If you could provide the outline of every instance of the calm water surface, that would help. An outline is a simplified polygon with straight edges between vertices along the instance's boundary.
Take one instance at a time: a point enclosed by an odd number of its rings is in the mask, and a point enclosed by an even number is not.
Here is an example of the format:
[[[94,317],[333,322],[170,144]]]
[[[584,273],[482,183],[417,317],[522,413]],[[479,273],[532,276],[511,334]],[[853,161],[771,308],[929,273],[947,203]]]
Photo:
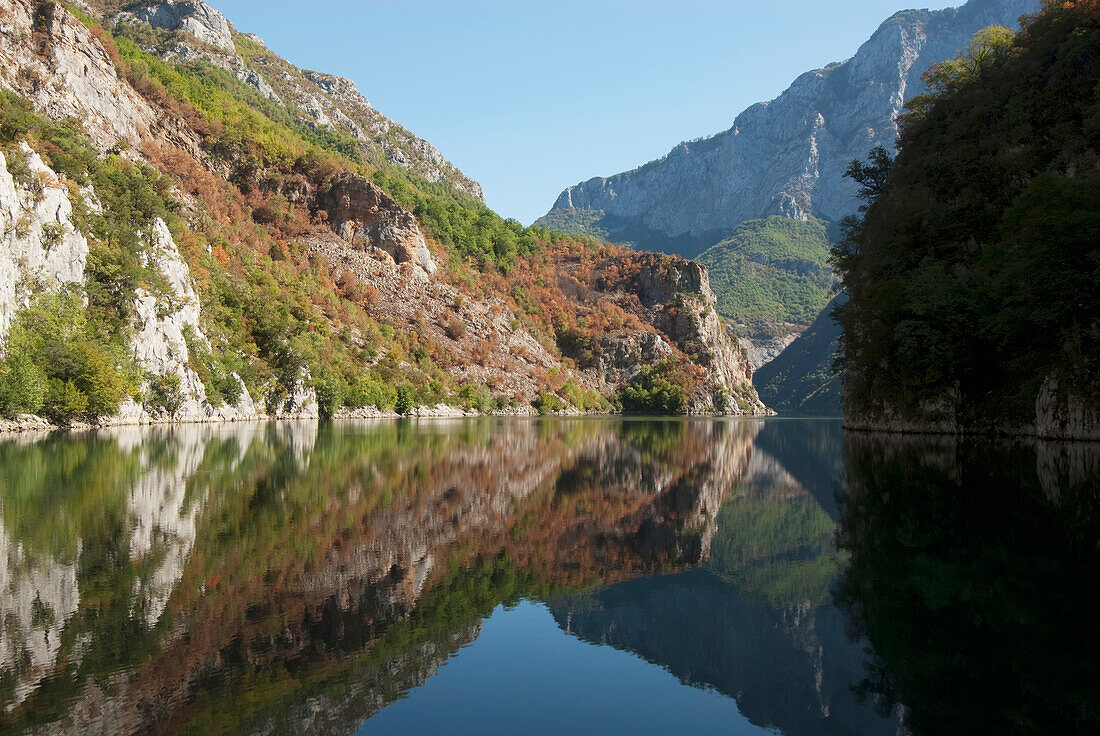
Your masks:
[[[0,734],[497,734],[516,733],[927,734],[1100,733],[1100,446],[847,436],[836,421],[784,420],[611,420],[459,420],[132,429],[0,439]]]

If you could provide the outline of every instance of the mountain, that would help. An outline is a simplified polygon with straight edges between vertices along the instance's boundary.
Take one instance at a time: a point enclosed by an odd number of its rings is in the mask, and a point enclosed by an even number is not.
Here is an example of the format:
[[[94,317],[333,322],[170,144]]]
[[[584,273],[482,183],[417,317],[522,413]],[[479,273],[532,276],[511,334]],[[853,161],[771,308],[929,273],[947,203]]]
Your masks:
[[[742,346],[754,371],[775,358],[811,323],[835,292],[837,283],[828,261],[830,242],[827,224],[812,217],[804,221],[777,216],[744,222],[728,237],[699,255],[698,260],[708,267],[720,316],[736,324]]]
[[[480,187],[427,143],[375,110],[349,80],[299,68],[275,55],[255,36],[238,32],[220,12],[199,0],[110,1],[0,0],[0,241],[0,417],[41,414],[56,422],[218,421],[260,417],[407,413],[605,411],[617,405],[639,411],[762,413],[748,362],[717,317],[707,271],[696,264],[506,221],[483,204]]]
[[[943,433],[997,432],[1080,439],[1100,439],[1100,126],[1096,90],[1100,80],[1100,11],[1095,3],[1051,2],[1017,34],[993,29],[978,36],[960,57],[940,67],[932,78],[933,93],[913,101],[903,119],[897,158],[877,156],[854,173],[868,208],[836,253],[836,263],[850,298],[840,310],[847,423],[856,428],[933,431]]]
[[[810,327],[803,332],[775,359],[758,369],[754,375],[754,382],[763,400],[783,415],[837,417],[842,415],[842,379],[834,365],[839,346],[840,330],[833,311],[848,300],[843,292],[830,302]]]
[[[630,242],[640,249],[661,251],[693,257],[731,233],[740,223],[774,214],[801,220],[811,216],[834,223],[855,210],[855,186],[842,176],[850,160],[863,159],[874,146],[893,147],[904,102],[926,91],[920,76],[934,64],[954,56],[979,29],[996,24],[1015,27],[1020,16],[1039,9],[1038,0],[973,0],[960,8],[937,11],[911,10],[900,12],[888,19],[851,59],[805,73],[775,100],[751,106],[735,118],[732,128],[711,137],[679,144],[662,158],[628,172],[591,179],[564,190],[542,222],[567,231],[597,233],[616,242]]]

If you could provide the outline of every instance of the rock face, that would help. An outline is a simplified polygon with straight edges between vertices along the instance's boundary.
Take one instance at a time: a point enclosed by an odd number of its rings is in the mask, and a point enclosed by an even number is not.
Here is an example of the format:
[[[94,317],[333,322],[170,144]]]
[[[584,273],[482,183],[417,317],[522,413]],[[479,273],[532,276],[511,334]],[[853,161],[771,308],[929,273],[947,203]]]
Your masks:
[[[374,247],[386,252],[399,264],[411,262],[430,274],[435,272],[436,267],[414,216],[399,205],[372,182],[363,177],[355,175],[343,175],[333,188],[328,198],[329,221],[344,239],[368,247]]]
[[[633,254],[633,268],[617,263],[603,264],[604,274],[600,279],[604,298],[611,298],[666,335],[704,371],[698,388],[691,397],[689,411],[696,413],[712,411],[718,402],[717,396],[724,392],[733,400],[727,411],[737,414],[765,414],[769,411],[759,399],[752,385],[752,370],[747,357],[734,338],[729,335],[715,308],[715,298],[706,268],[697,262],[653,254]],[[629,376],[641,364],[658,360],[672,353],[667,343],[640,344],[639,359],[628,365],[615,364]],[[628,349],[639,339],[632,335],[626,349],[610,345],[604,351],[612,356],[622,353],[634,357],[636,351]]]
[[[803,74],[777,99],[752,106],[739,115],[729,130],[705,139],[680,144],[662,158],[627,173],[589,180],[562,191],[548,218],[560,225],[573,214],[589,216],[616,242],[634,241],[641,247],[693,255],[745,220],[778,214],[799,219],[811,215],[835,222],[855,210],[854,184],[842,177],[848,163],[880,145],[892,151],[897,134],[896,120],[906,100],[926,90],[920,77],[932,64],[955,56],[977,30],[995,23],[1016,28],[1018,16],[1039,10],[1038,0],[973,0],[961,8],[938,11],[914,10],[901,12],[888,19],[851,59]]]
[[[21,157],[25,163],[25,181],[16,182],[9,170],[7,158],[0,152],[0,339],[6,334],[15,312],[24,305],[32,288],[56,289],[68,282],[83,282],[85,261],[89,250],[87,241],[74,225],[67,186],[25,143],[19,150],[8,155]]]
[[[42,3],[42,12],[38,13],[39,4],[28,0],[0,0],[0,86],[13,89],[34,100],[36,107],[54,119],[73,117],[80,119],[91,140],[102,153],[122,140],[137,148],[156,126],[156,116],[147,102],[119,77],[106,51],[91,31],[58,5]],[[44,42],[36,48],[25,40],[37,31]]]
[[[203,417],[213,413],[206,400],[205,387],[197,374],[189,366],[189,356],[186,338],[188,331],[196,340],[207,341],[201,331],[199,302],[191,282],[189,269],[182,259],[165,223],[158,219],[154,225],[151,248],[148,256],[167,279],[173,293],[166,304],[160,304],[158,297],[139,288],[135,302],[137,317],[137,328],[133,341],[135,359],[142,368],[158,376],[178,376],[183,402],[177,414],[188,417]]]
[[[150,2],[131,11],[132,17],[136,20],[144,22],[156,28],[189,33],[204,43],[231,51],[234,47],[229,23],[221,13],[200,0],[162,0],[158,2]]]

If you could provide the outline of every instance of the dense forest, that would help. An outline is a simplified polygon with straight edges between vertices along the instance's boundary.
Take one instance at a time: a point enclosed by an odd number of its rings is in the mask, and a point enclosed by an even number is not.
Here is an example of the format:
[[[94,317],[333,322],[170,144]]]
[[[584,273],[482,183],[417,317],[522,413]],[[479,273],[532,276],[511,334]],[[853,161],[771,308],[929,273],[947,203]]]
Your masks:
[[[1086,417],[1100,395],[1100,103],[1100,2],[1049,2],[1039,14],[1025,20],[1019,34],[995,26],[978,34],[960,57],[933,68],[926,76],[931,92],[912,101],[902,119],[896,159],[880,148],[867,163],[854,162],[848,173],[859,183],[865,204],[862,220],[848,220],[845,241],[834,250],[834,262],[851,299],[840,311],[848,419],[873,425],[899,421],[961,429],[1019,428],[1031,423],[1041,391]]]

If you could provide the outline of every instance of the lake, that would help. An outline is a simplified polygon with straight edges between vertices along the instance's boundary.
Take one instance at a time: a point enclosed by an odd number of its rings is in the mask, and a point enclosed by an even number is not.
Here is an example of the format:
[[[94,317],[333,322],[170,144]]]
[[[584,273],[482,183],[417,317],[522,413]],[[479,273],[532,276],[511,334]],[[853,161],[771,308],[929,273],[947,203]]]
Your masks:
[[[803,734],[1100,733],[1100,446],[1085,444],[847,435],[838,421],[779,419],[609,419],[480,419],[127,428],[0,439],[0,732],[46,734],[639,734],[646,733]]]

